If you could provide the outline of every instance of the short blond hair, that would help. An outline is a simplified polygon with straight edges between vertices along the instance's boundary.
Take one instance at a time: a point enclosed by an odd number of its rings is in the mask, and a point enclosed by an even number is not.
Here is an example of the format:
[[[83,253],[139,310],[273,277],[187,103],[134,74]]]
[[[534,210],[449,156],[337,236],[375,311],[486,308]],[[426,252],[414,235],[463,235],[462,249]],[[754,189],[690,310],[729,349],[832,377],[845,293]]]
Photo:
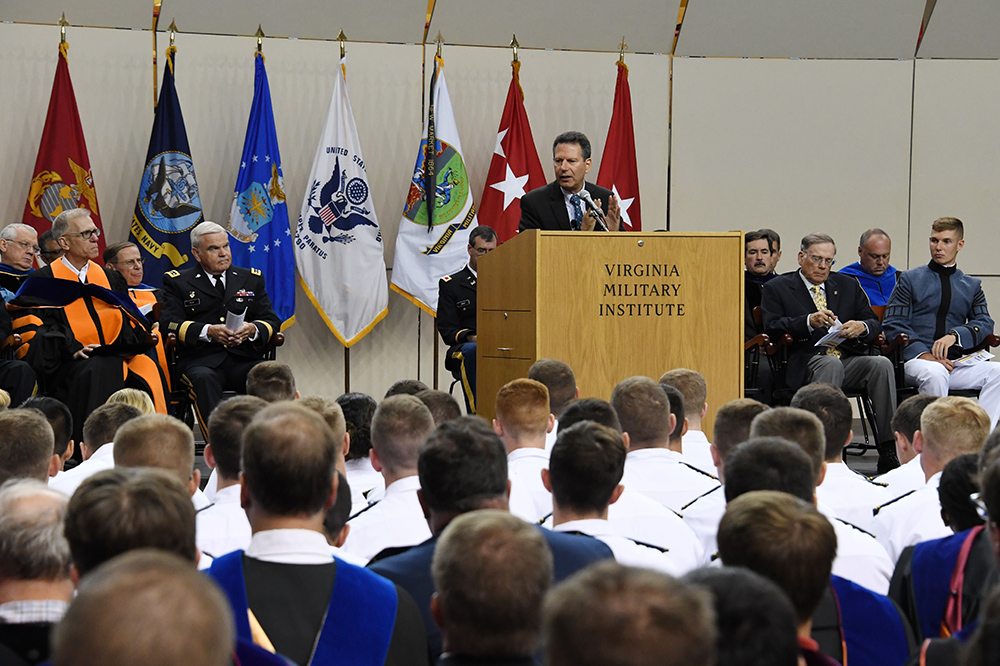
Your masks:
[[[315,395],[311,395],[299,399],[300,404],[318,413],[324,420],[334,434],[336,441],[342,442],[347,432],[347,423],[341,406],[334,400],[324,396]]]
[[[707,400],[707,383],[703,375],[695,370],[684,368],[677,368],[668,371],[661,376],[658,383],[671,385],[682,392],[687,412],[700,414]]]
[[[979,453],[990,431],[990,418],[986,411],[976,402],[969,398],[954,396],[946,396],[934,401],[923,410],[920,419],[920,430],[925,445],[936,457],[946,462],[959,455]]]
[[[503,428],[516,438],[544,435],[548,424],[548,417],[550,413],[549,392],[545,385],[532,379],[520,378],[507,383],[498,391],[496,399],[496,415]]]
[[[142,415],[152,414],[156,413],[155,407],[151,398],[146,392],[133,388],[124,388],[115,392],[107,399],[105,404],[122,403],[129,405],[138,409]]]
[[[192,477],[195,458],[195,448],[193,435],[189,427],[181,421],[173,417],[159,414],[136,417],[123,425],[115,432],[113,455],[116,467],[150,467],[174,472],[179,480],[186,484]]]

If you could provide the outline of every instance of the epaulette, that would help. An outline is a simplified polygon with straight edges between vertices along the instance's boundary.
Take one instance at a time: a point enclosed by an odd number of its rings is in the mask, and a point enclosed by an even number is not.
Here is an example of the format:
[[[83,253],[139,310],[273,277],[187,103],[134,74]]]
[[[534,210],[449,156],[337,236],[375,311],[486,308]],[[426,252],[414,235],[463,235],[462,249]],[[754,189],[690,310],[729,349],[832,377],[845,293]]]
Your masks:
[[[166,276],[173,278],[179,277],[180,273],[178,270],[171,270],[167,272],[166,271]]]
[[[710,562],[714,562],[713,563],[719,559],[719,554],[716,550],[716,552],[712,554],[710,558]]]
[[[875,535],[843,519],[837,518],[836,520],[841,523],[858,531],[872,538],[876,538]]]
[[[542,526],[553,514],[551,511],[550,513],[546,515],[540,519],[535,523],[538,526]]]
[[[721,484],[698,496],[692,500],[688,503],[681,507],[681,512],[687,509],[696,502],[701,499],[723,488]]]
[[[876,478],[861,474],[858,474],[863,478],[871,484],[878,487],[884,488],[888,488],[889,484],[885,482],[877,481]]]
[[[695,471],[716,481],[718,481],[718,477],[695,466],[683,461],[679,461],[679,464],[683,465]]]
[[[440,279],[444,282],[448,282],[452,280],[451,276],[445,276]]]
[[[881,510],[893,504],[915,492],[915,490],[912,490],[886,503],[876,507],[873,510],[873,516],[877,516],[880,511]]]
[[[662,553],[670,552],[668,548],[663,547],[630,538],[629,540],[638,545],[652,549]]]
[[[255,268],[250,268],[250,270],[251,274],[256,275],[261,277],[262,273],[259,269]]]
[[[203,507],[196,510],[196,514],[200,513],[216,505],[215,504],[214,502],[208,505]]]
[[[347,522],[349,522],[378,504],[380,501],[376,501],[369,504],[364,508],[352,515],[348,518]]]

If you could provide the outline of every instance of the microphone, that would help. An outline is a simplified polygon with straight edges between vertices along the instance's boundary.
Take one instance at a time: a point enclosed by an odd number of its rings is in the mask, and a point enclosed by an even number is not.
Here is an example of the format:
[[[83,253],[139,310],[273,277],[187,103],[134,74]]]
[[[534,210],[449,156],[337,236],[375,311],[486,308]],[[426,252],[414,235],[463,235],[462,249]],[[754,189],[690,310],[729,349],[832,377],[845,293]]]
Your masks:
[[[580,198],[585,202],[594,215],[597,222],[602,230],[607,231],[609,230],[605,222],[606,218],[601,208],[597,206],[589,192],[584,187],[579,193]]]

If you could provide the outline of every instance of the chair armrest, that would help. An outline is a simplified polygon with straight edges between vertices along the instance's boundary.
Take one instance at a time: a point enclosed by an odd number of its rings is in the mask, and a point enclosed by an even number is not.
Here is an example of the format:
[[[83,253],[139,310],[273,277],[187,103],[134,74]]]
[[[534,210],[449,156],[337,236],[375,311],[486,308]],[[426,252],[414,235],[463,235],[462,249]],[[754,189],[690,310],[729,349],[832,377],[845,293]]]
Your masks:
[[[908,335],[904,333],[899,333],[890,341],[882,345],[881,351],[884,356],[890,356],[900,351],[908,345],[910,341]]]
[[[967,353],[973,353],[991,348],[1000,346],[1000,337],[994,334],[990,334],[979,344],[968,350],[963,350]]]

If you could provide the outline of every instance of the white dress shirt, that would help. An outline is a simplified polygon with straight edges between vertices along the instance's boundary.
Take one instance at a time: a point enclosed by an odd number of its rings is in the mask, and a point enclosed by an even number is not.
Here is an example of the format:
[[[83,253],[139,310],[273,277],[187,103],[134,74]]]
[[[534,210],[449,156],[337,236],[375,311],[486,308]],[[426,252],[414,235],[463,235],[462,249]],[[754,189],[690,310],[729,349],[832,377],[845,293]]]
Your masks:
[[[552,495],[545,487],[541,478],[541,471],[549,466],[549,457],[543,448],[519,448],[508,454],[508,475],[511,482],[510,505],[510,512],[528,522],[537,523],[552,512]]]
[[[898,467],[877,477],[878,482],[886,484],[885,502],[903,495],[911,491],[919,489],[926,484],[926,476],[921,465],[921,457],[918,453],[914,458]]]
[[[684,521],[696,535],[708,558],[712,558],[718,553],[717,536],[719,524],[725,512],[727,504],[723,485],[718,488],[705,494],[684,508],[682,515]]]
[[[845,462],[827,463],[826,474],[822,483],[816,490],[817,500],[831,509],[832,513],[838,518],[869,532],[874,509],[896,496],[887,496],[885,487],[874,484],[861,475],[850,469]]]
[[[941,472],[929,478],[923,487],[881,508],[872,523],[872,531],[887,551],[892,561],[896,562],[904,548],[922,541],[950,536],[953,532],[943,522],[938,494]]]
[[[704,432],[700,430],[689,429],[682,437],[682,451],[683,459],[690,464],[714,476],[717,475],[717,470],[711,455],[711,444],[708,440]]]
[[[370,457],[366,457],[350,460],[345,463],[346,477],[351,489],[352,506],[350,514],[352,516],[363,509],[371,502],[380,500],[384,494],[385,486],[384,477],[372,467]]]
[[[674,576],[680,576],[697,567],[697,563],[686,562],[682,563],[672,561],[669,552],[662,552],[650,547],[641,545],[617,533],[607,520],[597,519],[583,519],[566,522],[555,526],[553,531],[585,534],[604,542],[611,550],[617,562],[625,566],[639,567],[651,569]]]
[[[317,531],[302,529],[274,529],[258,532],[252,536],[250,544],[244,552],[247,557],[266,562],[303,565],[326,564],[331,561],[331,550],[325,536]]]
[[[397,480],[386,487],[384,499],[349,520],[351,528],[342,548],[368,561],[384,549],[392,547],[412,546],[420,543],[431,537],[430,530],[417,496],[420,483],[418,476],[414,475]]]
[[[837,539],[837,553],[833,563],[832,573],[883,595],[887,594],[895,563],[890,559],[883,546],[871,535],[839,519],[831,509],[820,503],[816,508],[832,523]]]
[[[251,526],[240,502],[241,485],[237,484],[216,491],[213,504],[198,512],[196,518],[196,542],[199,549],[213,557],[217,557],[236,550],[244,550],[249,546],[251,539]]]
[[[68,496],[72,496],[76,490],[84,481],[98,472],[114,468],[113,451],[113,441],[101,446],[85,461],[73,468],[57,475],[48,481],[50,489],[61,492]]]
[[[631,489],[659,502],[668,508],[680,513],[683,506],[720,484],[717,479],[688,465],[681,454],[665,448],[650,448],[631,451],[627,454],[622,484]]]

